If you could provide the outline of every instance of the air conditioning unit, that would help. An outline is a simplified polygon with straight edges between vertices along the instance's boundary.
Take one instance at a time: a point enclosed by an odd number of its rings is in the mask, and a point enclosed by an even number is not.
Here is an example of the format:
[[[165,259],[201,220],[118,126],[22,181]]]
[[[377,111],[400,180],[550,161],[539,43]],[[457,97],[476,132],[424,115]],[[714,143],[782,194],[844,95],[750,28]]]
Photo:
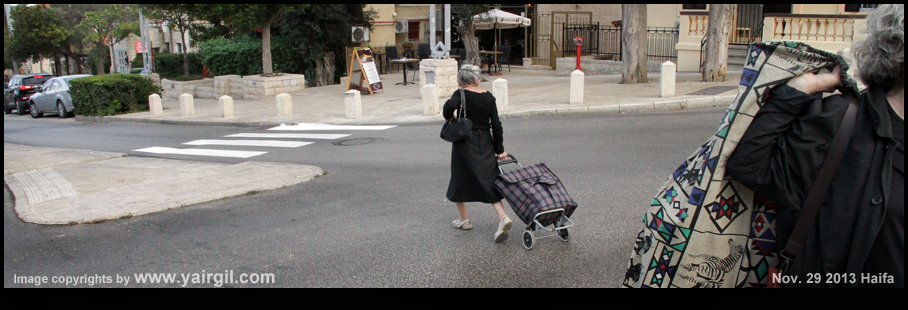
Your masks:
[[[408,33],[409,31],[408,20],[397,20],[395,25],[395,29],[396,33]]]
[[[369,28],[367,27],[363,27],[355,26],[357,27],[352,27],[352,42],[356,43],[365,42],[369,42]]]

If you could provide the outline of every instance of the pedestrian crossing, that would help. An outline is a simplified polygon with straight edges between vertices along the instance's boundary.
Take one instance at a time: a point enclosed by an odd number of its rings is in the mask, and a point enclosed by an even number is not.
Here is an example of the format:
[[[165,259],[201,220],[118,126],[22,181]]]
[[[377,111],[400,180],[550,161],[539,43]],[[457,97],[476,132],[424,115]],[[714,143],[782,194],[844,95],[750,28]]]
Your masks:
[[[314,144],[314,141],[305,141],[301,140],[335,140],[351,136],[353,134],[339,133],[296,133],[308,131],[371,131],[384,130],[396,127],[398,125],[367,126],[357,125],[344,125],[310,124],[306,123],[292,126],[279,126],[267,129],[269,131],[290,131],[294,133],[239,133],[222,136],[217,139],[199,139],[181,143],[188,146],[202,146],[207,148],[179,148],[155,146],[133,150],[133,152],[160,154],[200,156],[239,158],[248,158],[267,154],[269,148],[296,148]],[[224,147],[247,147],[264,148],[260,151],[221,149]]]

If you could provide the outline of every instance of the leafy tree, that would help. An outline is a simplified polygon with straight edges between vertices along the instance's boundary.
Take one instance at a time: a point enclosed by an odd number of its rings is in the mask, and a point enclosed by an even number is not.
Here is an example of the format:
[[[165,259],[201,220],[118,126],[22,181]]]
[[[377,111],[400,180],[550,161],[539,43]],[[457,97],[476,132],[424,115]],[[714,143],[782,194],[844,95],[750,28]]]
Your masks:
[[[136,6],[129,4],[103,4],[98,10],[86,11],[84,18],[78,26],[83,30],[87,32],[84,41],[93,45],[99,52],[99,57],[103,57],[100,51],[106,48],[112,49],[112,46],[136,31],[138,27],[138,12]],[[97,61],[97,71],[99,75],[103,75],[104,70],[102,61]],[[116,63],[112,58],[110,63]],[[114,56],[111,50],[111,57],[115,57]]]
[[[198,10],[198,5],[194,4],[141,4],[139,5],[148,18],[166,21],[172,30],[178,29],[184,41],[180,52],[183,56],[183,63],[184,77],[189,77],[190,73],[188,47],[188,43],[185,39],[185,34],[189,31],[194,35],[191,30],[194,22],[199,19],[200,12]]]
[[[462,37],[466,52],[464,64],[470,64],[479,66],[482,63],[478,53],[479,49],[479,45],[478,40],[475,34],[475,29],[473,25],[473,17],[481,13],[488,11],[488,6],[481,4],[451,4],[451,10],[458,32]]]
[[[31,59],[35,61],[41,61],[44,56],[60,56],[60,45],[73,33],[64,24],[59,14],[45,6],[37,5],[28,6],[24,5],[17,5],[11,9],[11,17],[13,21],[13,27],[16,31],[10,41],[10,49],[11,57],[16,60],[22,60]]]
[[[263,76],[269,76],[273,74],[273,69],[271,51],[271,25],[284,13],[293,12],[300,9],[305,9],[310,4],[200,4],[196,6],[204,19],[210,19],[221,20],[236,28],[244,30],[254,30],[261,31],[262,39],[262,58]]]
[[[312,4],[307,8],[285,14],[279,21],[279,27],[275,27],[284,42],[288,42],[295,51],[292,55],[299,55],[298,68],[293,68],[299,72],[303,72],[307,78],[307,83],[314,86],[332,84],[341,76],[346,73],[344,66],[334,66],[334,72],[324,72],[318,68],[327,68],[334,64],[343,64],[349,55],[345,55],[345,48],[349,42],[349,29],[353,26],[369,26],[374,18],[374,11],[365,10],[366,5],[358,4]]]

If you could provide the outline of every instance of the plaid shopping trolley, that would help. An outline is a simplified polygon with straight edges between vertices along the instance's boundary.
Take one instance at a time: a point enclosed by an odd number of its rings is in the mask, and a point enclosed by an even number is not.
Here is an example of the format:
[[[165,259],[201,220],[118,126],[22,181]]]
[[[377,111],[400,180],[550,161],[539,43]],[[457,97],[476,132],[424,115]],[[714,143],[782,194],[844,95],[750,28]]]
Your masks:
[[[523,235],[523,242],[526,249],[531,249],[535,244],[535,240],[556,235],[555,234],[535,238],[535,229],[542,229],[554,232],[564,241],[568,241],[570,237],[567,229],[575,224],[569,219],[578,205],[570,197],[557,176],[543,163],[523,167],[514,156],[509,154],[509,159],[498,163],[501,173],[495,184],[500,193],[504,196],[514,211],[526,225],[526,229]],[[500,167],[510,164],[516,164],[521,168],[506,172]],[[550,225],[554,228],[545,228]]]

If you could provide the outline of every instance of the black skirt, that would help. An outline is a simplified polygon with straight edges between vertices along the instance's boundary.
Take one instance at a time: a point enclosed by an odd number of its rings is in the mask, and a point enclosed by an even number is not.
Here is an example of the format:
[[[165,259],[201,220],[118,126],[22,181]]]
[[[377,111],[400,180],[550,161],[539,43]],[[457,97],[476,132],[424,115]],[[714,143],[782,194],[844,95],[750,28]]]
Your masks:
[[[487,130],[474,130],[471,138],[457,143],[452,143],[451,162],[451,176],[446,197],[453,202],[475,202],[494,203],[502,200],[503,197],[494,186],[500,172],[497,165],[497,156],[493,149],[493,141],[491,133]]]

